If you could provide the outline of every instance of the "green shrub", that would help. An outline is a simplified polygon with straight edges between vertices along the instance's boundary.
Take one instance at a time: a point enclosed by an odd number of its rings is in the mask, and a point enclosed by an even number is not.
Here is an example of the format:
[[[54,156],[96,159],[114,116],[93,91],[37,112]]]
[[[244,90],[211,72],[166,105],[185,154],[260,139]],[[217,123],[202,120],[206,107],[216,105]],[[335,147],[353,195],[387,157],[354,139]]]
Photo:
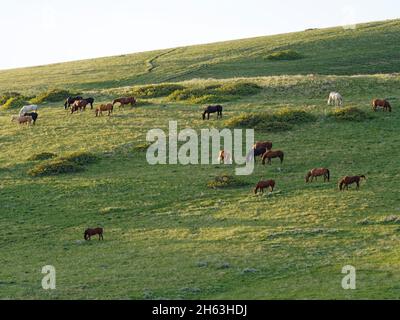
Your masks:
[[[23,96],[16,96],[18,97],[13,97],[9,98],[3,106],[3,109],[14,109],[21,108],[25,105],[29,105],[30,104],[29,99]]]
[[[41,163],[37,165],[28,171],[28,175],[33,176],[31,177],[47,176],[63,174],[79,172],[84,170],[84,168],[76,163],[62,159],[56,159],[54,160],[49,160]]]
[[[243,181],[238,179],[237,177],[225,174],[222,174],[217,176],[212,180],[207,183],[208,188],[216,189],[219,188],[228,188],[241,187],[248,186],[249,184]]]
[[[9,92],[2,94],[0,97],[0,106],[4,105],[10,98],[13,98],[21,96],[21,94],[17,92]]]
[[[331,118],[338,121],[352,121],[359,122],[369,120],[373,118],[373,116],[355,107],[348,107],[346,108],[337,108],[332,111],[328,114],[328,118]]]
[[[27,160],[29,161],[33,161],[46,160],[51,159],[57,157],[57,155],[53,153],[43,152],[44,153],[35,154],[28,158]]]
[[[291,50],[282,50],[284,51],[280,51],[274,52],[268,55],[267,58],[268,60],[277,61],[282,61],[297,60],[303,58],[303,56],[299,53],[297,51]]]
[[[235,83],[228,83],[220,85],[212,85],[204,87],[190,88],[183,89],[177,90],[172,93],[168,96],[168,100],[177,102],[181,101],[185,101],[196,104],[211,103],[220,103],[229,101],[240,98],[246,96],[257,94],[262,88],[255,84],[251,83],[241,82]]]
[[[300,124],[312,122],[316,121],[316,117],[310,113],[303,110],[292,110],[288,108],[284,108],[274,113],[265,113],[267,112],[255,113],[243,114],[236,117],[230,119],[226,121],[226,125],[231,128],[251,128],[266,131],[287,131],[292,129],[294,124]]]
[[[181,85],[175,84],[161,84],[159,85],[148,85],[144,86],[136,87],[133,89],[132,93],[135,97],[144,98],[156,98],[169,96],[169,95],[178,90],[182,90],[186,88],[185,87]]]
[[[67,97],[77,95],[66,90],[52,89],[41,93],[31,100],[31,103],[36,104],[44,103],[45,102],[57,102],[64,101]]]
[[[134,150],[138,152],[146,152],[151,145],[150,143],[144,142],[146,143],[142,143],[134,146]]]
[[[88,164],[94,163],[94,162],[98,161],[99,158],[95,155],[91,153],[85,152],[74,152],[60,158],[60,160],[61,160],[74,163],[81,166]]]

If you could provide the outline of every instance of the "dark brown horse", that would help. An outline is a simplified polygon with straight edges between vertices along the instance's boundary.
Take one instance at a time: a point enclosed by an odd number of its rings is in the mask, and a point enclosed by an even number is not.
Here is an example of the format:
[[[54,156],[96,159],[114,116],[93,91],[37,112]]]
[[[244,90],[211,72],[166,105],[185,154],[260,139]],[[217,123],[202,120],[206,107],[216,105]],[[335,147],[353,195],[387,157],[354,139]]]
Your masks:
[[[114,100],[113,102],[113,106],[114,105],[118,103],[120,104],[119,106],[119,110],[120,109],[126,105],[128,105],[130,104],[132,108],[137,102],[136,99],[133,97],[122,97],[124,98],[119,98]]]
[[[260,193],[264,193],[264,189],[269,188],[270,188],[270,192],[273,192],[275,185],[276,184],[274,180],[270,180],[266,181],[261,181],[259,182],[254,190],[254,193],[257,194],[259,190],[260,191],[262,192]]]
[[[261,157],[268,151],[266,147],[261,147],[263,146],[256,148],[253,147],[249,152],[246,157],[246,162],[248,163],[254,159],[255,163],[257,157]]]
[[[258,143],[257,141],[253,148],[254,149],[262,148],[266,148],[267,150],[271,150],[273,146],[273,143],[270,141],[259,141]]]
[[[267,163],[271,165],[272,163],[272,159],[275,158],[279,158],[282,164],[284,159],[284,155],[283,151],[277,150],[278,151],[274,151],[270,150],[271,151],[267,151],[262,157],[262,164],[264,165],[266,164],[266,160],[268,160],[268,162]]]
[[[217,105],[215,106],[209,106],[205,108],[202,116],[203,120],[205,120],[207,114],[207,118],[209,121],[210,117],[210,114],[215,113],[217,113],[217,119],[220,118],[222,118],[222,114],[223,108],[221,105]]]
[[[317,179],[317,177],[322,176],[324,177],[324,182],[328,181],[329,183],[330,179],[330,173],[329,169],[323,168],[317,168],[308,172],[305,178],[307,184],[309,182],[313,182],[314,178]],[[311,181],[310,180],[311,177]]]
[[[103,228],[97,228],[95,229],[89,229],[85,230],[84,235],[84,239],[88,241],[91,240],[91,237],[97,235],[99,235],[99,240],[104,240],[103,235],[104,231]]]
[[[112,114],[113,110],[113,106],[110,102],[110,104],[104,104],[97,107],[95,111],[96,117],[101,116],[102,116],[102,112],[108,111],[108,116],[110,116]]]
[[[378,108],[382,108],[384,110],[382,111],[387,111],[392,112],[392,108],[390,104],[387,100],[375,99],[374,99],[372,103],[373,109],[375,111],[377,111]]]
[[[82,100],[87,102],[86,106],[87,105],[89,105],[90,103],[91,109],[93,109],[93,105],[95,100],[93,99],[95,98],[90,98],[92,97],[83,99]],[[84,110],[86,107],[85,105]]]
[[[69,108],[75,101],[78,101],[83,99],[83,97],[79,96],[75,97],[68,97],[65,102],[64,104],[65,110]]]
[[[341,191],[346,189],[347,191],[349,186],[350,185],[356,183],[357,187],[357,190],[359,190],[360,184],[361,179],[366,179],[365,175],[362,175],[358,176],[347,176],[343,178],[339,181],[339,188]]]

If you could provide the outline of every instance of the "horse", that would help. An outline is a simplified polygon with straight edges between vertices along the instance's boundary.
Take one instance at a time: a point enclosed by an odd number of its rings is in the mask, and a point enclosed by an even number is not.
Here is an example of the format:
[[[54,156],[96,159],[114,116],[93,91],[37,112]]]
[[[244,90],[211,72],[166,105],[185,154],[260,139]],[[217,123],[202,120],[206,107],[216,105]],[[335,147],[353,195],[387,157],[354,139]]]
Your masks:
[[[79,110],[81,111],[86,109],[86,107],[89,103],[88,101],[84,100],[76,100],[72,105],[71,110],[71,114],[78,111]]]
[[[113,104],[113,107],[116,103],[120,103],[119,109],[121,109],[123,106],[128,105],[130,104],[132,108],[137,102],[136,99],[133,97],[122,97],[124,98],[119,98],[114,100],[112,104]]]
[[[272,159],[275,158],[280,158],[281,164],[283,163],[284,157],[284,152],[279,150],[275,151],[270,150],[270,151],[265,152],[263,156],[262,157],[262,164],[265,165],[266,161],[267,160],[268,160],[268,164],[272,165]]]
[[[111,104],[103,104],[96,108],[95,112],[96,116],[96,117],[101,116],[103,111],[108,111],[108,116],[110,116],[113,111],[113,105]]]
[[[271,150],[273,145],[274,144],[270,141],[259,141],[258,143],[257,141],[253,148],[256,149],[264,147],[265,148],[268,150]]]
[[[86,241],[90,241],[92,236],[97,235],[99,235],[99,241],[102,240],[104,240],[103,235],[104,231],[103,228],[98,228],[94,229],[89,229],[85,230],[84,234],[84,238]]]
[[[13,116],[11,119],[12,123],[13,122],[17,121],[19,124],[31,124],[32,122],[32,117],[30,116]]]
[[[343,97],[339,94],[341,93],[335,92],[331,92],[328,99],[328,105],[332,105],[332,104],[336,106],[342,106],[343,104]]]
[[[31,112],[33,113],[26,113],[22,116],[28,116],[32,117],[33,122],[34,126],[38,117],[38,114],[35,112]]]
[[[32,112],[36,112],[38,110],[38,106],[36,105],[27,105],[25,106],[24,106],[20,109],[19,116],[23,116],[26,113]]]
[[[322,176],[324,177],[324,182],[328,181],[329,183],[330,179],[330,173],[329,169],[323,168],[317,168],[308,172],[305,178],[307,184],[309,182],[313,182],[314,178],[318,179],[317,178],[317,177]],[[311,181],[310,180],[311,177]]]
[[[366,181],[366,177],[365,175],[362,175],[358,176],[347,176],[343,178],[339,181],[339,190],[341,191],[345,189],[348,190],[349,185],[356,183],[357,187],[357,189],[358,191],[360,187],[360,183],[361,179],[365,179]]]
[[[225,164],[232,164],[232,158],[231,154],[227,151],[223,150],[221,150],[219,154],[218,160],[220,164],[222,161]]]
[[[218,105],[214,106],[208,106],[205,108],[202,117],[204,121],[206,117],[207,114],[207,120],[211,119],[210,118],[210,114],[215,113],[217,113],[217,119],[220,118],[222,118],[222,114],[223,108],[221,105]]]
[[[373,110],[376,112],[378,108],[382,108],[384,110],[382,111],[387,111],[392,112],[392,108],[390,103],[386,100],[374,99],[372,102]]]
[[[95,99],[90,97],[91,98],[89,98],[80,99],[87,102],[86,106],[87,105],[91,104],[90,105],[92,110],[93,108],[93,106]],[[84,110],[86,107],[85,105]]]
[[[257,194],[260,189],[261,193],[264,193],[264,189],[269,188],[270,188],[270,192],[274,192],[273,191],[275,187],[275,183],[276,184],[274,180],[270,180],[266,181],[261,181],[259,182],[254,190],[254,193]]]
[[[75,101],[83,100],[83,97],[79,96],[75,97],[68,97],[65,102],[64,105],[65,110],[66,110],[73,104],[74,104]]]

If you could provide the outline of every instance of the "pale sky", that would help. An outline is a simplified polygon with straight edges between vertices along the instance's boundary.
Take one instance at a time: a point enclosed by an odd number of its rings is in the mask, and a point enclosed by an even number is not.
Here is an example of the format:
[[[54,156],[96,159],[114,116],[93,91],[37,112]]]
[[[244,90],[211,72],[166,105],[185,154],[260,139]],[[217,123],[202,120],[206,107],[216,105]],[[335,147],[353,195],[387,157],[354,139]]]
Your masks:
[[[74,60],[122,54],[196,44],[297,31],[309,28],[317,28],[389,19],[400,18],[400,0],[337,0],[333,1],[309,0],[146,0],[0,0],[0,69],[38,65]]]

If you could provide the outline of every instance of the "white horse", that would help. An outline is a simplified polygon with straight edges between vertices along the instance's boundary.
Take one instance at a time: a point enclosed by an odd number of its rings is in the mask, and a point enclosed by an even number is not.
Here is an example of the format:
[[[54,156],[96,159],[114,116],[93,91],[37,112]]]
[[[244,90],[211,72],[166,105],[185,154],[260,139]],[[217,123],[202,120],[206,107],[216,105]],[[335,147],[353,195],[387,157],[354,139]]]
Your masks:
[[[328,105],[332,105],[332,104],[336,106],[343,106],[343,97],[337,92],[331,92],[329,96],[328,103]]]
[[[36,105],[26,105],[28,106],[23,106],[20,111],[19,114],[19,116],[24,116],[25,113],[36,112],[38,110],[38,106]]]

